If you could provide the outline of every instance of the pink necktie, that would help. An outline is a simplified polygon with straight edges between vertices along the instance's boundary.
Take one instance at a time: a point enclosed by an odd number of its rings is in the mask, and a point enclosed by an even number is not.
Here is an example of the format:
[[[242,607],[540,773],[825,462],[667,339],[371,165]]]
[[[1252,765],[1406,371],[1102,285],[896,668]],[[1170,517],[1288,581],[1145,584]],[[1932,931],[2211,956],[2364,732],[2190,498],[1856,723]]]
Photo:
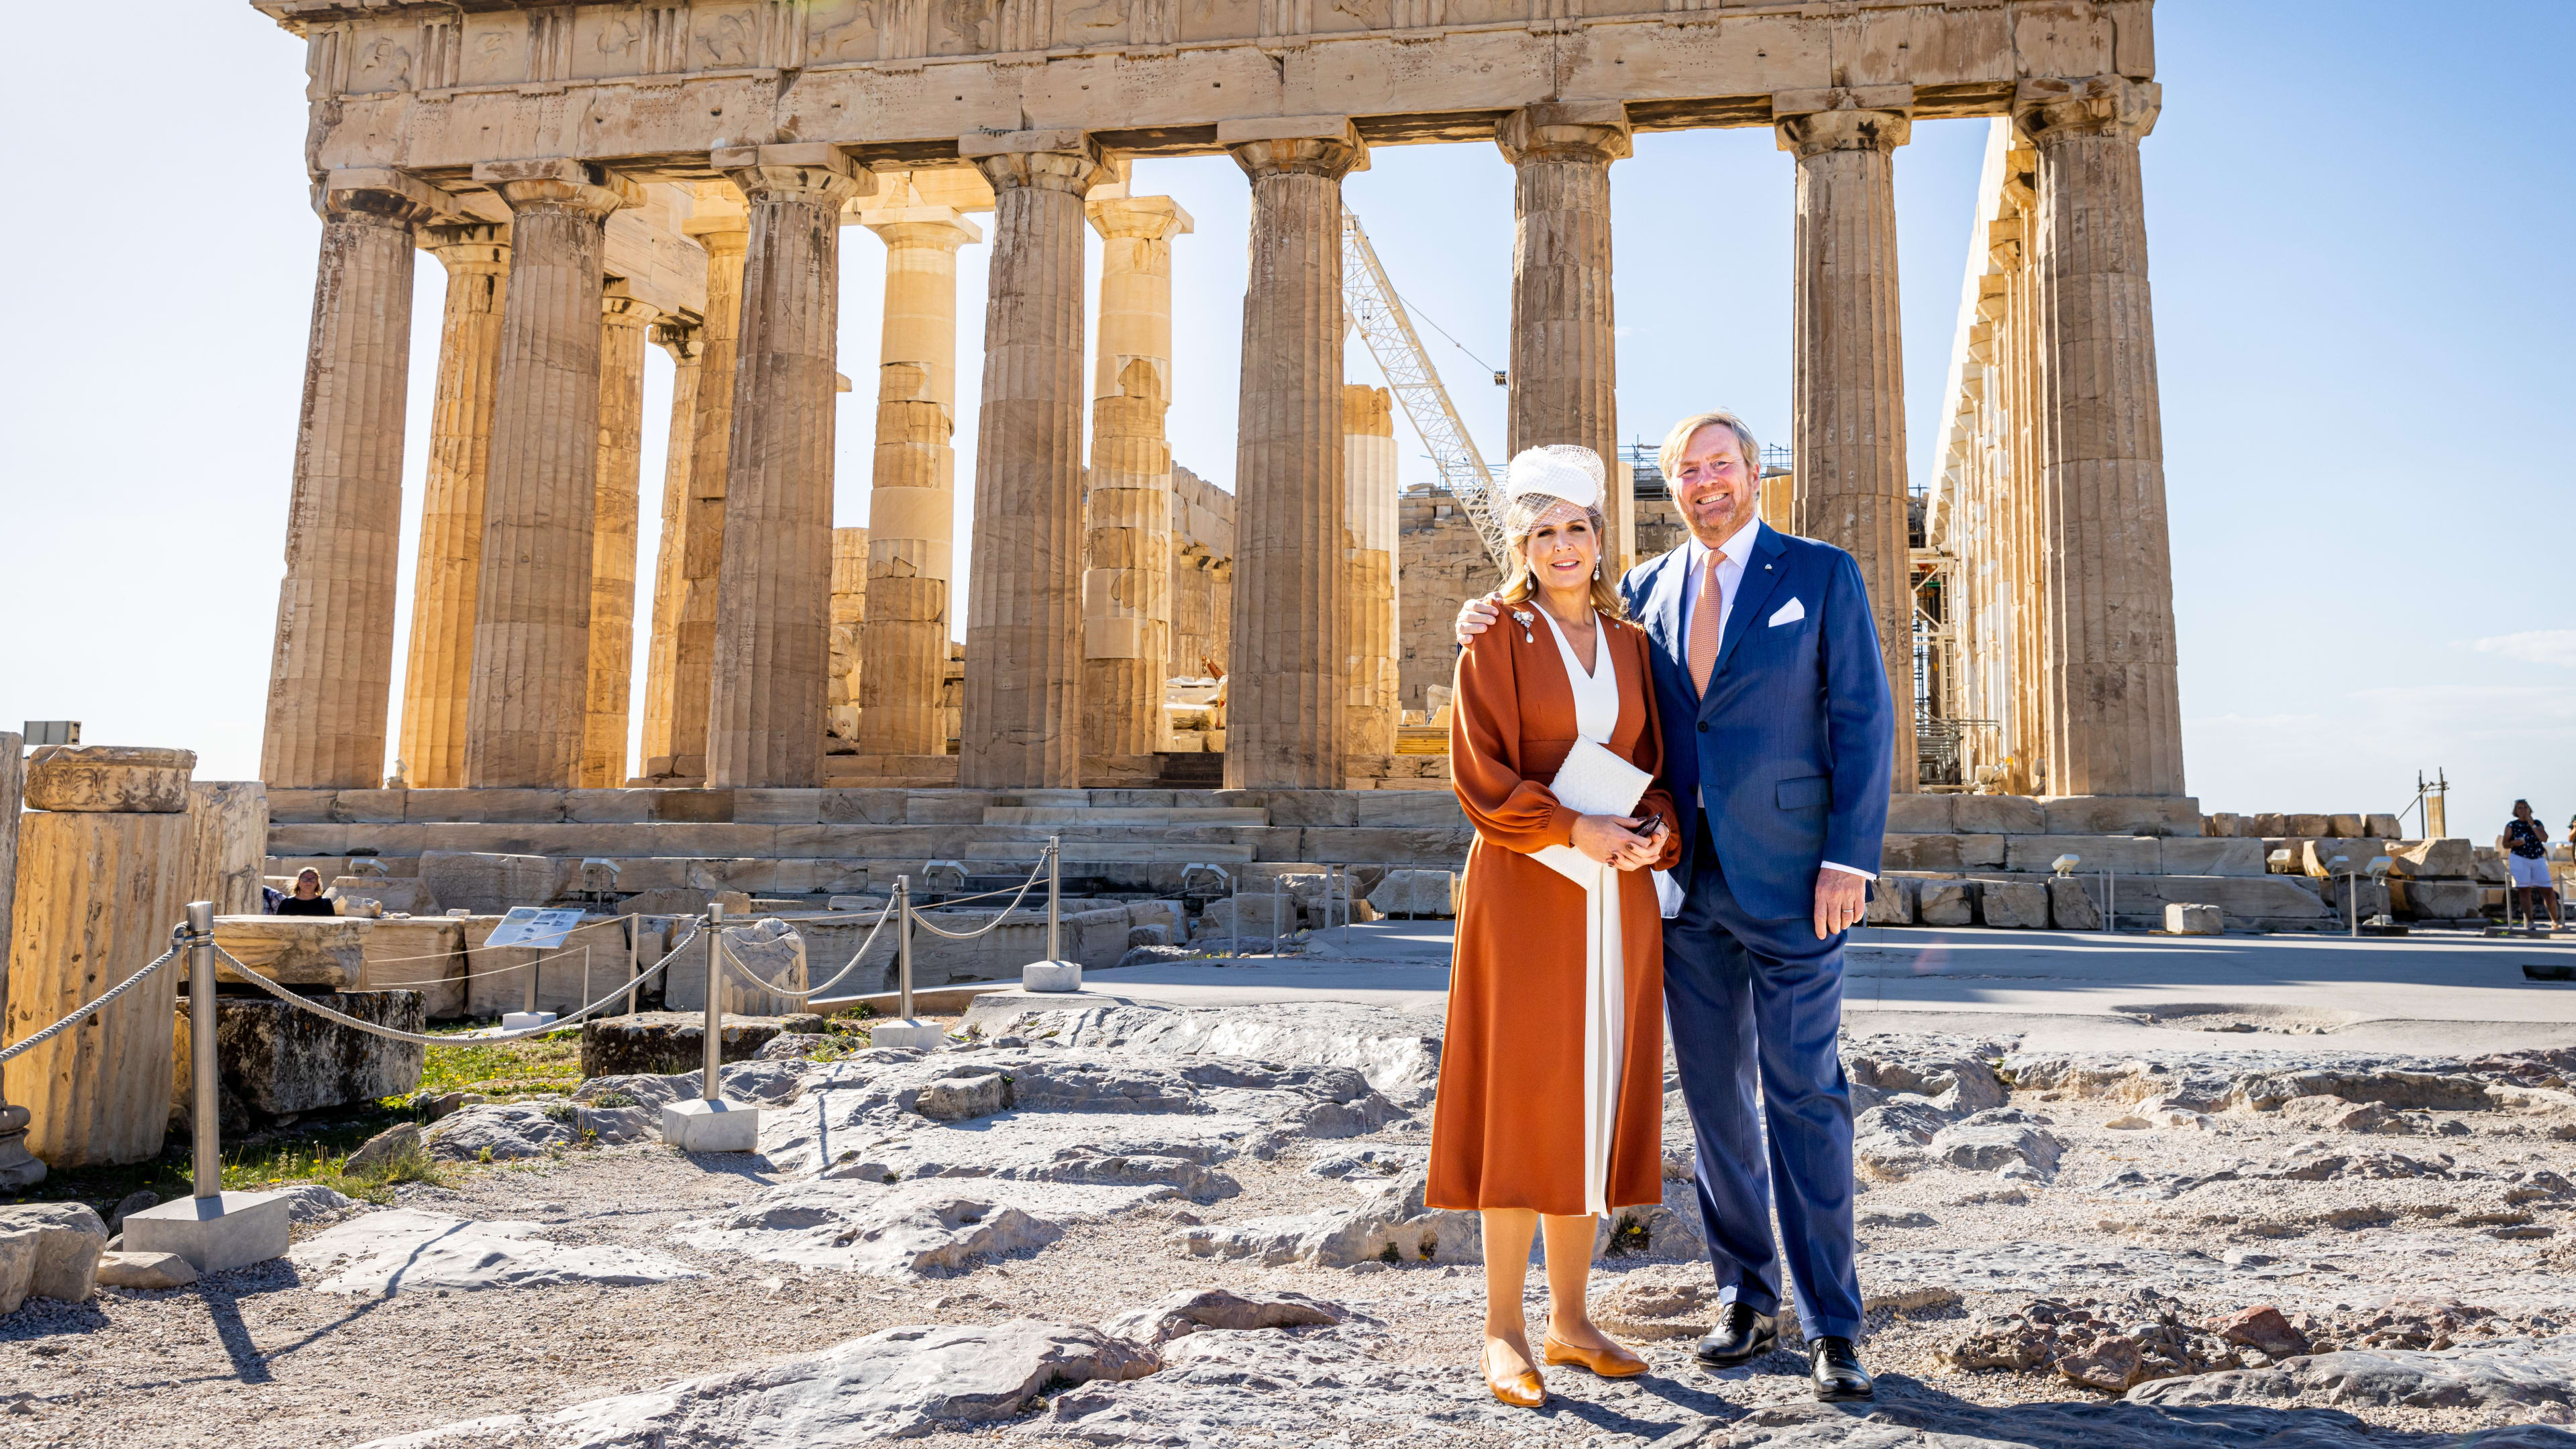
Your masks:
[[[1724,599],[1718,569],[1725,559],[1724,553],[1713,551],[1709,557],[1706,574],[1689,627],[1689,664],[1697,692],[1705,697],[1722,644],[1722,618]]]

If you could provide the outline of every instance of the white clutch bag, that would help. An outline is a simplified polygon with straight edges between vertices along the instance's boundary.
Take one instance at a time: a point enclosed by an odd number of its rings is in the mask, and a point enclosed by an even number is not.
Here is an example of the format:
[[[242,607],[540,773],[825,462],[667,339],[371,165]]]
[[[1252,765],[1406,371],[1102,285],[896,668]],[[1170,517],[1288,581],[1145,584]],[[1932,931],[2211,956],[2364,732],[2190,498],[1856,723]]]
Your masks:
[[[1652,777],[1591,739],[1579,739],[1549,786],[1562,805],[1581,814],[1629,816],[1652,782]],[[1588,886],[1598,881],[1605,866],[1569,846],[1547,846],[1532,857],[1578,883]]]

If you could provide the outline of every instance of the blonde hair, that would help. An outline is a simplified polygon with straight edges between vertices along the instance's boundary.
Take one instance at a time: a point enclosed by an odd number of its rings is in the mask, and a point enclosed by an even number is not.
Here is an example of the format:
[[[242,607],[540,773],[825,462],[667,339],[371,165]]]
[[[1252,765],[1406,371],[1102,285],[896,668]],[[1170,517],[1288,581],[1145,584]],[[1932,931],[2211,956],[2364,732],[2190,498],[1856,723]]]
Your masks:
[[[1713,426],[1724,426],[1732,432],[1737,442],[1742,462],[1758,483],[1761,464],[1761,449],[1751,429],[1733,412],[1722,409],[1713,409],[1687,417],[1674,426],[1658,449],[1658,466],[1669,486],[1675,486],[1675,474],[1681,457],[1698,431]]]
[[[1535,573],[1528,559],[1527,544],[1538,520],[1565,501],[1538,494],[1523,494],[1505,514],[1506,542],[1519,568],[1498,597],[1506,607],[1526,602],[1537,590]],[[1597,564],[1589,589],[1591,606],[1610,617],[1623,620],[1627,617],[1625,601],[1603,567]],[[1607,562],[1605,539],[1606,520],[1598,507],[1584,510],[1586,521],[1596,542],[1596,553],[1601,565]]]

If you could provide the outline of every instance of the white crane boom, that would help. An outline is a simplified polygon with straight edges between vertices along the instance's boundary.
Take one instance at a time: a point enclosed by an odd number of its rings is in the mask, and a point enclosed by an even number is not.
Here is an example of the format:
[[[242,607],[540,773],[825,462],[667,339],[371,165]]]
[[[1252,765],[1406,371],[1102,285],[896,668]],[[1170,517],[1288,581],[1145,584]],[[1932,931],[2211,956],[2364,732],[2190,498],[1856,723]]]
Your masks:
[[[1347,325],[1358,330],[1431,456],[1442,481],[1474,525],[1499,574],[1510,574],[1509,549],[1499,520],[1499,486],[1465,428],[1356,215],[1346,206],[1343,212],[1343,268]]]

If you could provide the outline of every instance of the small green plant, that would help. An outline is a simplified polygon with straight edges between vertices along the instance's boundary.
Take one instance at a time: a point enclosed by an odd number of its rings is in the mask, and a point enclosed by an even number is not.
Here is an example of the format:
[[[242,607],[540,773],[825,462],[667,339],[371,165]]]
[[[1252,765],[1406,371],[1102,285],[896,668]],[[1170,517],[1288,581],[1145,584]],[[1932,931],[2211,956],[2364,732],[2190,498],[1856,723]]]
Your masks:
[[[488,1145],[479,1149],[475,1159],[478,1163],[489,1164],[494,1161],[493,1149]]]
[[[595,1108],[605,1110],[637,1106],[637,1100],[628,1094],[617,1092],[603,1093],[592,1099],[589,1105]]]

